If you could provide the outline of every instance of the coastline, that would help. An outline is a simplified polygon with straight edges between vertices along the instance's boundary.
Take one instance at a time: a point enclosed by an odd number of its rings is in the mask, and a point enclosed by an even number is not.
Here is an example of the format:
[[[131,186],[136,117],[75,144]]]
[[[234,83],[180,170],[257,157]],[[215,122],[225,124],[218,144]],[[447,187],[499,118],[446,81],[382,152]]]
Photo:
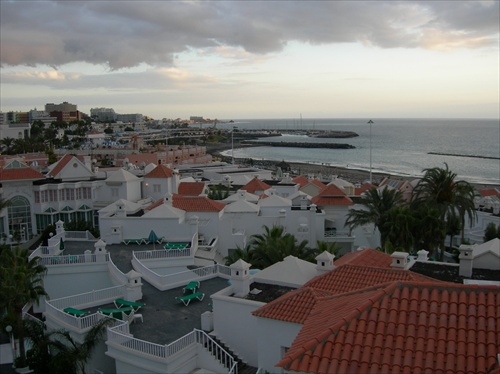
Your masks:
[[[369,180],[370,174],[368,171],[352,169],[342,167],[323,164],[317,164],[302,162],[290,162],[284,160],[290,167],[293,172],[290,174],[294,177],[301,175],[316,177],[320,174],[327,180],[335,176],[355,184],[362,184]],[[221,153],[232,149],[231,144],[222,143],[207,146],[207,153],[218,159],[225,161],[231,161],[230,157],[221,154]],[[235,158],[235,160],[245,165],[251,165],[263,168],[269,170],[276,170],[278,164],[283,161],[265,160],[254,160]],[[398,180],[405,180],[412,181],[419,178],[417,177],[376,172],[372,172],[372,183],[377,185],[386,177]],[[471,183],[477,190],[495,188],[500,188],[500,185],[490,184],[483,184]],[[234,141],[234,149],[258,146],[242,142]]]

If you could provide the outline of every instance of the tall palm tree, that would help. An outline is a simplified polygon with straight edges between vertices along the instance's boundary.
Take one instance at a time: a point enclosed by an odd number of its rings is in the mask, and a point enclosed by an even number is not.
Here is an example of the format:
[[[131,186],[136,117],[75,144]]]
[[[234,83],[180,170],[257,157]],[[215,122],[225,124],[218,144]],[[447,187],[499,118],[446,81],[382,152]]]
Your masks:
[[[2,152],[0,153],[5,154],[12,154],[12,147],[13,149],[15,139],[10,137],[6,137],[2,139],[1,138],[0,143]]]
[[[467,182],[462,180],[456,180],[457,175],[449,169],[446,163],[444,168],[435,167],[422,170],[425,174],[415,187],[412,202],[412,206],[417,208],[422,205],[429,205],[435,208],[439,211],[441,219],[446,222],[451,215],[456,213],[460,219],[463,232],[465,224],[465,215],[472,222],[476,215],[474,200],[476,193],[473,186]],[[444,237],[441,244],[442,251],[440,257],[442,260],[444,248]]]
[[[391,243],[394,248],[402,249],[409,253],[414,249],[414,231],[416,219],[410,208],[406,206],[397,206],[390,211],[384,228],[387,230],[387,240]]]
[[[0,256],[0,310],[7,310],[6,318],[13,318],[16,322],[16,335],[19,341],[20,363],[22,367],[26,366],[26,355],[24,339],[23,307],[28,303],[38,303],[41,297],[47,296],[43,286],[43,277],[47,270],[45,266],[39,264],[37,256],[30,260],[28,249],[22,249],[18,247],[12,250],[3,250]]]
[[[372,223],[379,230],[381,237],[381,246],[384,248],[388,233],[388,228],[386,224],[389,218],[390,211],[396,207],[403,205],[404,202],[401,190],[391,189],[386,186],[386,187],[381,190],[374,188],[368,189],[362,196],[359,201],[359,204],[363,205],[365,209],[353,209],[349,210],[345,224],[351,232],[354,228]]]

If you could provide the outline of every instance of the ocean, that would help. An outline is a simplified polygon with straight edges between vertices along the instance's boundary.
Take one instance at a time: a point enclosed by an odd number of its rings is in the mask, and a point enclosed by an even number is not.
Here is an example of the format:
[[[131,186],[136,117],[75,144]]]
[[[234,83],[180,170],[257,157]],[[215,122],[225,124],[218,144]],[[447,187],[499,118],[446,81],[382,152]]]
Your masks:
[[[393,175],[401,175],[411,177],[419,177],[423,175],[423,168],[444,167],[445,162],[457,176],[457,180],[461,179],[477,184],[500,185],[500,119],[378,119],[374,118],[370,133],[369,119],[266,119],[236,120],[232,123],[220,123],[217,127],[230,129],[234,126],[239,129],[296,130],[332,130],[356,132],[359,136],[354,138],[340,139],[328,139],[310,138],[305,135],[287,134],[277,137],[265,138],[265,141],[339,143],[347,143],[353,145],[356,149],[327,149],[293,148],[261,146],[234,150],[234,158],[247,158],[294,162],[302,162],[341,167],[366,171],[370,171],[370,147],[372,155],[372,171]],[[232,151],[230,150],[224,153],[230,157]],[[442,154],[429,154],[433,152]],[[455,155],[466,155],[471,157]]]

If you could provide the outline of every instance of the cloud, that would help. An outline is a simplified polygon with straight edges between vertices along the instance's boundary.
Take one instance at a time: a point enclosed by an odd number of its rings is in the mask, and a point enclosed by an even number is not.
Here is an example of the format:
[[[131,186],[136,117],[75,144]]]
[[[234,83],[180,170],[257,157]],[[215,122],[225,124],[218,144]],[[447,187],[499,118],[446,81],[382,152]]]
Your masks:
[[[383,48],[424,48],[433,49],[478,48],[498,44],[499,22],[499,1],[414,2],[378,1],[214,1],[140,1],[46,1],[42,2],[2,1],[0,5],[0,64],[10,66],[22,65],[31,66],[45,65],[56,66],[77,62],[108,65],[113,71],[145,63],[152,66],[173,67],[176,55],[185,51],[205,49],[223,54],[229,51],[258,55],[280,52],[291,40],[314,44],[349,43],[356,42]]]

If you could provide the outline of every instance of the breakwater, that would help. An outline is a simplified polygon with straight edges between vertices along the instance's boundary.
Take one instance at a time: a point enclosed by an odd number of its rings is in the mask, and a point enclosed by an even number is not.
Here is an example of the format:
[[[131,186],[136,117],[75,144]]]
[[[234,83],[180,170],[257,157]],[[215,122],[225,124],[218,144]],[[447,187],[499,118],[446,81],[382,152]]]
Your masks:
[[[298,142],[282,142],[252,141],[251,144],[256,145],[275,147],[283,147],[306,148],[318,148],[339,149],[352,149],[356,148],[352,145],[343,143],[320,143]]]
[[[477,155],[459,154],[446,153],[436,152],[428,152],[428,154],[435,155],[449,156],[456,157],[463,157],[474,158],[487,159],[500,160],[500,157],[482,156]]]

